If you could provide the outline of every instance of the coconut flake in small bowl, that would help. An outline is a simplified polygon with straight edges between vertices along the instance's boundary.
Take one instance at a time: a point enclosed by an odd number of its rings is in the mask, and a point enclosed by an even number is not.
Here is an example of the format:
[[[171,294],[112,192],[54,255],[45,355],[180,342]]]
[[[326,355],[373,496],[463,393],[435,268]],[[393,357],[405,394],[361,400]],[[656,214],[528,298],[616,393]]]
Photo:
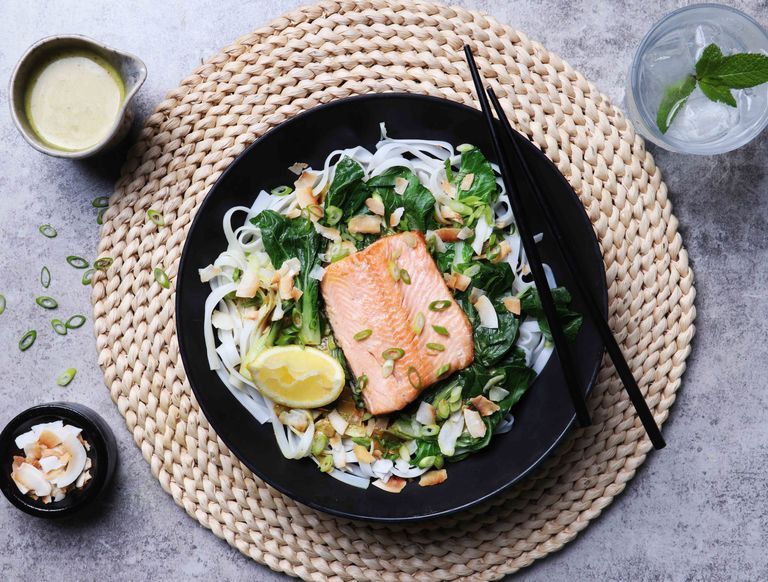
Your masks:
[[[9,423],[0,435],[0,488],[8,499],[19,508],[32,515],[48,517],[59,517],[73,514],[87,506],[105,490],[114,472],[117,451],[113,434],[103,419],[87,407],[70,403],[53,403],[33,407],[21,413]]]

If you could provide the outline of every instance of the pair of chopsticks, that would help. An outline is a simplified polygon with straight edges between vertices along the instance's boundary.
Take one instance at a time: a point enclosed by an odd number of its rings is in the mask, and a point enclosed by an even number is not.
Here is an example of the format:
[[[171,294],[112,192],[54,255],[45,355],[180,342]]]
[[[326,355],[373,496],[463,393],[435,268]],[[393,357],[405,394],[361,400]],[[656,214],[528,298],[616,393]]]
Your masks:
[[[577,381],[574,361],[561,325],[533,235],[530,230],[524,204],[512,176],[511,162],[515,163],[515,169],[525,177],[542,212],[571,278],[575,282],[577,291],[602,339],[635,409],[655,449],[662,449],[666,444],[607,322],[603,317],[597,303],[582,279],[578,261],[565,239],[554,210],[548,199],[542,194],[522,154],[515,131],[509,122],[494,91],[489,87],[485,88],[470,47],[465,44],[464,51],[483,114],[488,125],[495,151],[523,245],[552,335],[555,348],[561,364],[569,394],[581,426],[588,426],[591,422],[584,398]],[[512,144],[513,156],[508,154],[489,104],[489,96],[507,141]]]

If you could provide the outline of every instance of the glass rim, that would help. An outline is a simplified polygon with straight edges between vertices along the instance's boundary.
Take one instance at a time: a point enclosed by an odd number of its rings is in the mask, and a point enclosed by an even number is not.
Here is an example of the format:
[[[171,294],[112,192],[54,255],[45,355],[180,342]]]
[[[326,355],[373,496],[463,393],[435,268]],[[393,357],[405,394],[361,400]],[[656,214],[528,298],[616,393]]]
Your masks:
[[[734,7],[718,3],[704,2],[680,7],[662,16],[646,33],[642,38],[633,56],[630,68],[630,76],[629,89],[632,94],[633,101],[637,104],[643,103],[639,95],[639,64],[640,58],[646,51],[654,35],[660,27],[673,18],[683,13],[700,9],[713,9],[729,12],[752,24],[764,36],[768,47],[768,31],[757,21],[753,17]],[[648,127],[648,132],[653,136],[645,138],[656,143],[661,142],[666,149],[682,153],[712,155],[735,150],[747,144],[763,131],[768,125],[768,117],[761,123],[754,126],[750,131],[744,132],[739,139],[728,145],[727,149],[714,151],[711,147],[688,143],[685,149],[678,147],[677,140],[672,142],[657,130],[655,119],[648,119],[648,117],[640,106],[636,104],[637,113]]]

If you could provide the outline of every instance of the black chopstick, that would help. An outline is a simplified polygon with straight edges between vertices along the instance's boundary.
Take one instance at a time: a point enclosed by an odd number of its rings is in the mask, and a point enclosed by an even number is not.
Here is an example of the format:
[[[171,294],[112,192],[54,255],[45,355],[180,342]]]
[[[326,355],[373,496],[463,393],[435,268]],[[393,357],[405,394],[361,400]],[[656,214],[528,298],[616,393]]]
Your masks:
[[[616,341],[593,296],[579,275],[582,270],[576,257],[572,252],[562,232],[557,215],[548,199],[543,195],[526,162],[516,138],[517,133],[512,127],[501,106],[500,102],[492,89],[488,87],[488,94],[508,140],[512,144],[518,166],[522,171],[543,213],[548,226],[562,256],[566,267],[575,284],[582,301],[588,309],[590,318],[598,329],[616,370],[645,429],[655,449],[665,448],[666,443]]]
[[[550,330],[569,393],[580,426],[589,426],[591,422],[582,391],[578,385],[575,364],[566,338],[559,320],[554,302],[539,255],[537,247],[529,228],[525,210],[520,196],[515,187],[504,146],[497,131],[497,127],[470,47],[465,45],[464,50],[479,101],[489,129],[505,186],[509,196],[512,209],[534,280]]]

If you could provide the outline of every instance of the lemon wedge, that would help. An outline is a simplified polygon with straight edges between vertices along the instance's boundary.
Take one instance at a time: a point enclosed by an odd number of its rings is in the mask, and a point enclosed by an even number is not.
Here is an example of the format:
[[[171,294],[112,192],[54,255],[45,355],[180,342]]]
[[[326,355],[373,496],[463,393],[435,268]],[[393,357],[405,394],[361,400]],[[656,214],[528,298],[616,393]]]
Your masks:
[[[342,391],[345,381],[344,370],[338,361],[329,355],[315,348],[296,346],[281,346],[267,349],[256,358],[248,367],[255,384],[265,396],[282,405],[294,408],[316,408],[329,404],[338,398]]]

